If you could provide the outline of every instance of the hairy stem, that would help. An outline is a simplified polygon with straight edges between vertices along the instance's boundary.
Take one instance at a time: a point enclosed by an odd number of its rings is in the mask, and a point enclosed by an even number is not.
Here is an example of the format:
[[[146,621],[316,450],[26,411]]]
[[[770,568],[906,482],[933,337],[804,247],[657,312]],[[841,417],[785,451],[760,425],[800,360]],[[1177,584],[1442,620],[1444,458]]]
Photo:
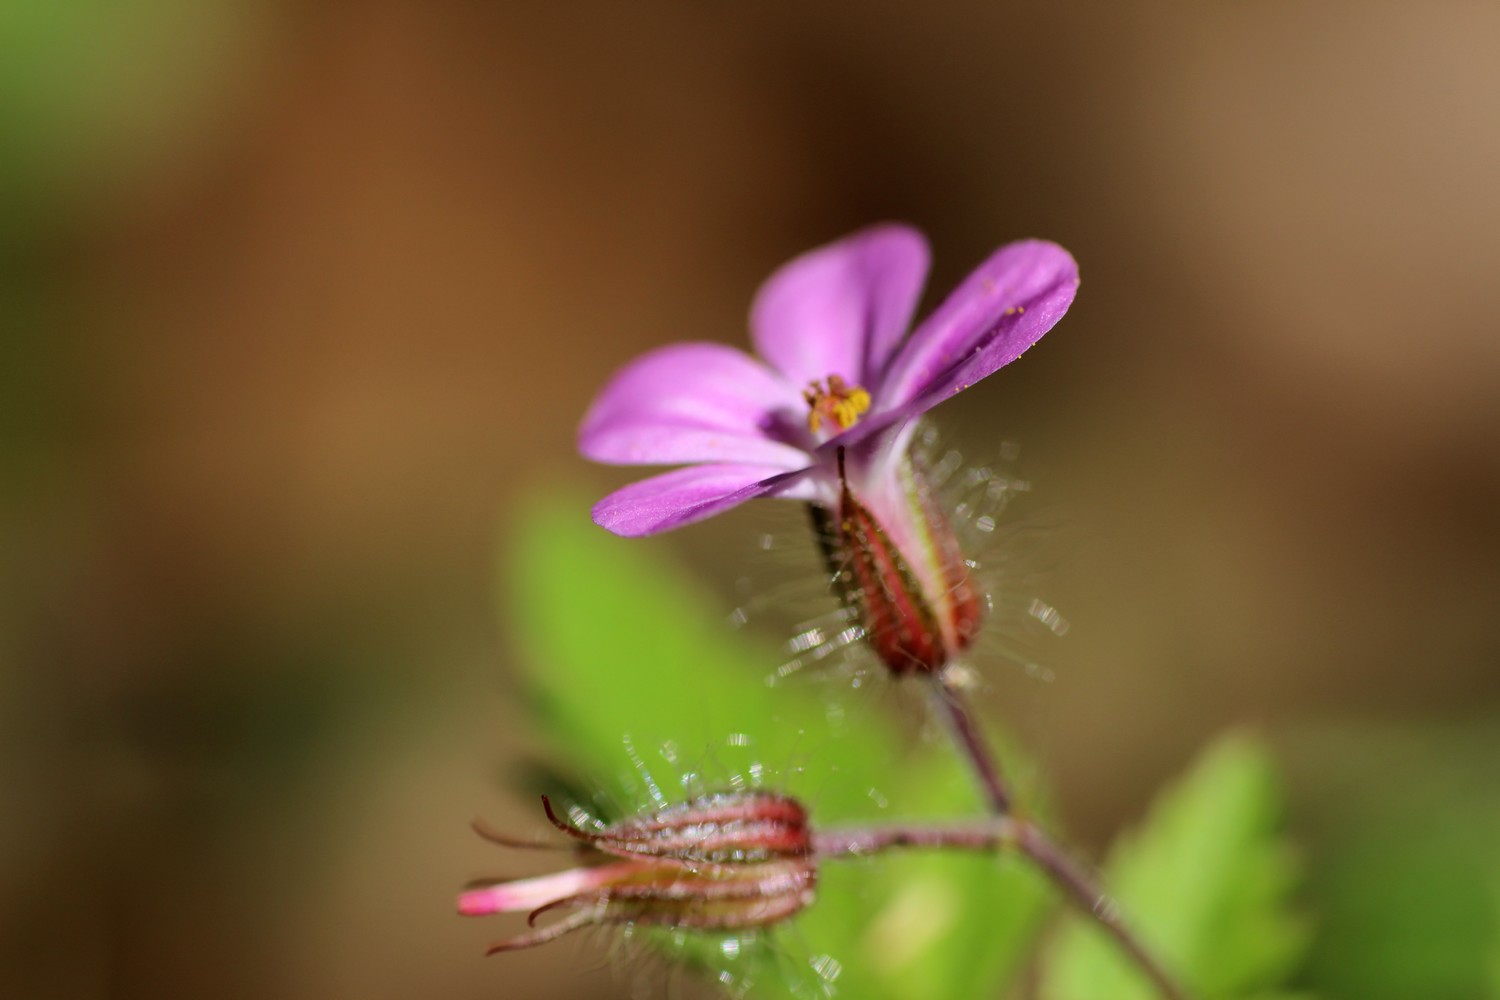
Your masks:
[[[1188,1000],[1188,993],[1162,968],[1118,916],[1111,900],[1104,894],[1083,867],[1058,846],[1037,825],[1009,816],[1002,816],[980,823],[833,828],[816,833],[813,839],[813,853],[821,859],[859,857],[902,848],[944,848],[987,852],[1015,848],[1038,865],[1072,902],[1104,927],[1165,998],[1172,1000]]]
[[[961,691],[944,679],[942,673],[933,675],[933,690],[940,714],[945,718],[960,750],[973,769],[994,814],[1001,817],[1011,812],[1012,799],[1008,787],[1000,772],[997,760],[984,738],[966,705]]]
[[[985,821],[946,825],[894,825],[836,828],[817,831],[813,837],[813,852],[820,858],[859,857],[898,848],[955,848],[982,852],[1018,846],[1020,839],[1019,822],[1007,816]]]
[[[1077,906],[1086,912],[1114,938],[1117,943],[1167,1000],[1188,1000],[1189,994],[1155,958],[1121,918],[1114,904],[1086,869],[1048,838],[1040,828],[1024,823],[1020,828],[1016,847],[1044,870],[1055,884],[1066,892]]]
[[[939,674],[934,677],[934,689],[939,708],[949,724],[960,751],[970,764],[996,818],[985,827],[921,828],[866,831],[867,835],[879,833],[871,850],[908,846],[925,846],[978,849],[1015,848],[1032,860],[1079,907],[1108,932],[1166,1000],[1188,1000],[1189,994],[1176,982],[1123,921],[1113,903],[1087,869],[1052,841],[1040,827],[1010,815],[1013,801],[994,754],[965,703],[962,692]]]

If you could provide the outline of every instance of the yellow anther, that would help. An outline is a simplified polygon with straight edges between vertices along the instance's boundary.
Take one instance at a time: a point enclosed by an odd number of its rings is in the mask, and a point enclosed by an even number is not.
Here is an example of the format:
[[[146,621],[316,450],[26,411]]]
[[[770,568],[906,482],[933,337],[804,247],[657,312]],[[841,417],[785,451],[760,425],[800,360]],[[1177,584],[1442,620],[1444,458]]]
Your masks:
[[[804,391],[804,397],[810,409],[808,420],[809,429],[816,434],[820,432],[825,421],[831,422],[841,432],[851,427],[870,406],[869,392],[858,386],[848,386],[839,375],[830,375],[824,382],[812,381]]]

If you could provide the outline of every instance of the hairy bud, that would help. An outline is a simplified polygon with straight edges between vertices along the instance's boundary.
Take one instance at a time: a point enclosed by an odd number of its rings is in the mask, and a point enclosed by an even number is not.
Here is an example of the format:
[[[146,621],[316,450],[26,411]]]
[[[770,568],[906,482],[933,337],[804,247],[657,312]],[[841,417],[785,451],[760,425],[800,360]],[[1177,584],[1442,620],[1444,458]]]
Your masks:
[[[528,923],[535,927],[539,917],[552,911],[567,911],[560,920],[490,947],[490,954],[538,945],[589,924],[637,924],[699,930],[733,930],[763,927],[789,918],[812,902],[817,876],[806,812],[796,800],[770,792],[722,792],[623,820],[593,832],[558,817],[545,797],[543,803],[549,822],[580,843],[585,864],[554,874],[468,890],[458,898],[459,913],[470,916],[529,910]],[[482,836],[508,846],[527,846],[478,828]]]
[[[952,527],[920,469],[908,458],[886,473],[891,479],[860,497],[851,486],[840,454],[840,492],[837,510],[815,505],[810,508],[814,529],[838,595],[860,623],[864,640],[893,674],[936,673],[971,644],[978,631],[981,615],[979,595]]]

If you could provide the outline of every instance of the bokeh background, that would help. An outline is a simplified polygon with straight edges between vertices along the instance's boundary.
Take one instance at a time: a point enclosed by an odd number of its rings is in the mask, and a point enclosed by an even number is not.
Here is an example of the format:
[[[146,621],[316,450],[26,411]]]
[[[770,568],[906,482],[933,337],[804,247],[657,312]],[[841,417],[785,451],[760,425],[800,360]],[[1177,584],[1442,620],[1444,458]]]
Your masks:
[[[999,242],[1036,234],[1070,247],[1085,275],[1077,306],[1038,349],[944,414],[960,446],[977,455],[1014,440],[1033,490],[1020,514],[1051,526],[1045,592],[1074,626],[1047,656],[1054,680],[994,684],[991,710],[1032,741],[1068,830],[1095,853],[1216,730],[1250,724],[1277,746],[1312,888],[1393,871],[1385,903],[1320,914],[1326,932],[1303,977],[1328,989],[1353,953],[1457,968],[1457,957],[1401,958],[1405,927],[1469,918],[1446,938],[1497,929],[1480,887],[1500,884],[1500,537],[1500,9],[1488,4],[1121,3],[597,2],[574,3],[13,0],[0,9],[0,989],[5,997],[612,997],[619,981],[569,947],[481,961],[495,929],[452,916],[452,889],[510,863],[466,830],[472,815],[531,830],[534,805],[509,776],[532,747],[495,579],[512,511],[537,484],[570,482],[587,498],[632,478],[573,457],[575,423],[603,378],[639,351],[678,338],[745,344],[745,310],[759,280],[791,255],[877,219],[907,219],[928,231],[936,256],[929,305]],[[691,564],[733,604],[731,559],[754,529],[734,515],[649,543]],[[1363,997],[1400,996],[1399,972],[1375,975]],[[1470,998],[1463,975],[1420,996]]]

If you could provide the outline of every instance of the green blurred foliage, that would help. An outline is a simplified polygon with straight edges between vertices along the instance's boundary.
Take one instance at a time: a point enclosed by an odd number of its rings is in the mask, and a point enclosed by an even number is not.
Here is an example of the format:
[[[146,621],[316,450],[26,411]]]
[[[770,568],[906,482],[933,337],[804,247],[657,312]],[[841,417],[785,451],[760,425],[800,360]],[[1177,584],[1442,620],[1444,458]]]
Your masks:
[[[542,496],[527,511],[503,574],[529,686],[553,752],[597,786],[603,797],[585,805],[602,810],[648,808],[654,795],[675,801],[698,787],[763,781],[809,800],[819,822],[886,820],[876,801],[895,803],[890,814],[909,818],[976,814],[981,808],[968,776],[943,745],[908,752],[898,728],[877,715],[844,726],[827,693],[805,685],[773,689],[764,682],[775,652],[748,635],[732,637],[694,583],[651,557],[649,545],[614,538],[586,523],[570,499]],[[677,936],[676,944],[697,961],[768,996],[814,996],[820,984],[806,969],[837,962],[839,994],[864,998],[991,998],[1020,977],[1037,941],[1050,892],[1041,877],[1013,858],[912,853],[825,866],[817,904],[796,920],[792,956],[778,940],[725,960],[722,938]],[[1278,796],[1264,749],[1243,737],[1226,740],[1156,806],[1144,828],[1117,847],[1108,870],[1109,884],[1144,935],[1208,997],[1271,999],[1305,947],[1308,926],[1287,909],[1296,868],[1277,832]],[[1044,995],[1052,1000],[1149,997],[1151,992],[1091,923],[1068,923],[1045,971]]]
[[[1490,979],[1489,997],[1493,1000],[1500,1000],[1500,862],[1497,862],[1492,869],[1491,888],[1491,897],[1493,905],[1491,916],[1492,925],[1496,930],[1491,939],[1488,952],[1488,959]]]
[[[1500,736],[1491,720],[1474,726],[1353,724],[1340,726],[1323,725],[1287,740],[1289,765],[1300,785],[1294,802],[1300,837],[1308,852],[1308,891],[1317,901],[1320,929],[1304,978],[1325,995],[1373,1000],[1468,1000],[1495,994],[1494,959],[1500,948],[1500,878],[1496,878],[1496,845],[1500,843]]]
[[[1295,995],[1280,989],[1309,943],[1310,924],[1296,914],[1290,902],[1298,868],[1286,842],[1279,835],[1280,796],[1267,752],[1257,740],[1233,734],[1212,747],[1185,778],[1162,794],[1140,829],[1119,839],[1105,868],[1105,881],[1127,918],[1161,960],[1205,1000],[1286,1000]],[[1151,1000],[1156,993],[1094,924],[1076,919],[1066,928],[1049,955],[1042,995],[1046,1000]]]
[[[78,205],[117,205],[133,183],[172,159],[222,108],[262,39],[269,6],[256,0],[221,0],[208,4],[187,0],[139,0],[130,4],[93,0],[17,1],[0,4],[0,141],[0,220],[10,236]]]

